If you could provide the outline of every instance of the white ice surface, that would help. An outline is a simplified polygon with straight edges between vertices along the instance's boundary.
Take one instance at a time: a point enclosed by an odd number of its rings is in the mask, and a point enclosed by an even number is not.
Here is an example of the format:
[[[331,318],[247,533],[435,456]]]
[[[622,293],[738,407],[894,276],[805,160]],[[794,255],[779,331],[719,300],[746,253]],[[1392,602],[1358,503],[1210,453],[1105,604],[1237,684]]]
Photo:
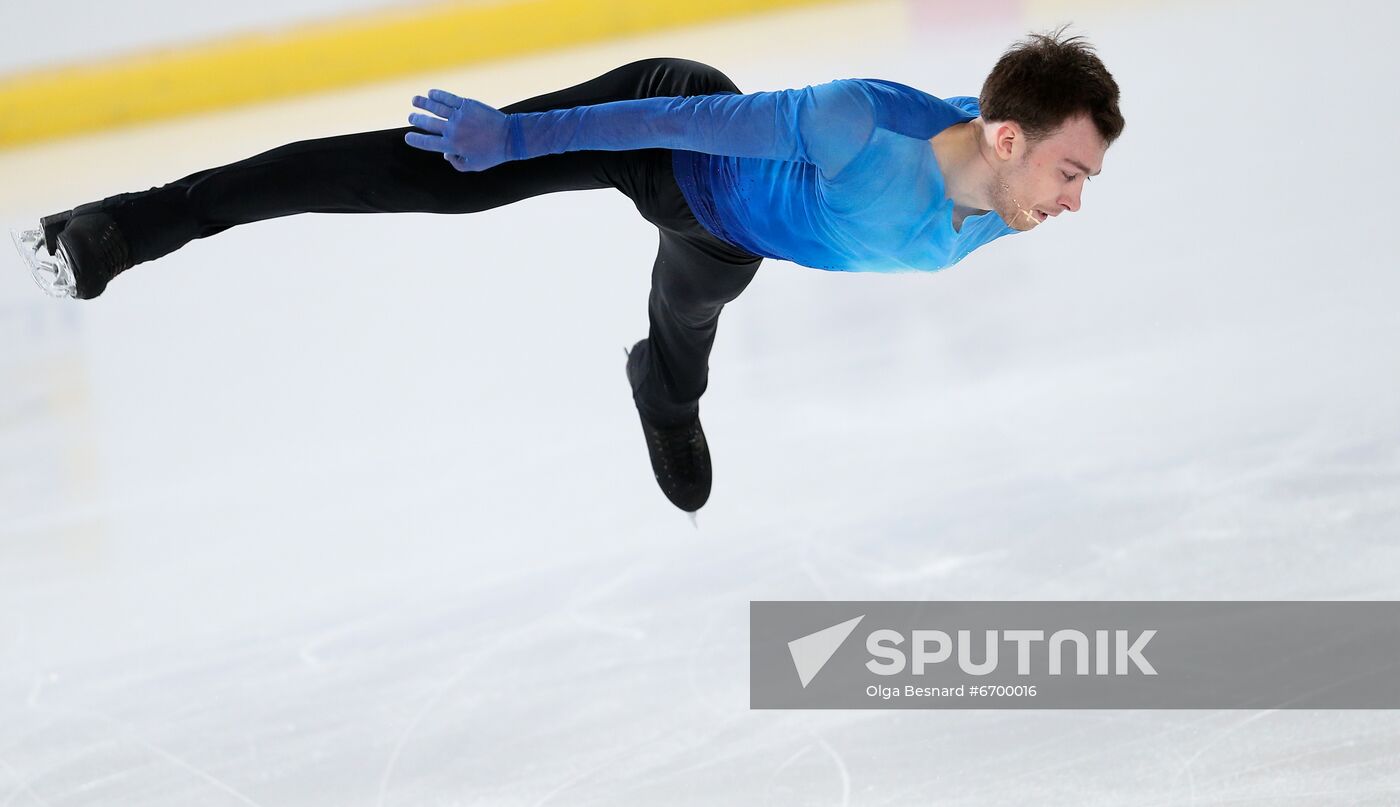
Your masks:
[[[782,14],[0,154],[0,214],[9,225],[104,195],[158,184],[295,139],[402,124],[411,94],[439,85],[501,104],[581,80],[638,57],[676,54],[718,64],[746,90],[785,88],[847,76],[891,77],[943,95],[972,94],[1001,50],[1025,31],[1071,20],[1095,42],[1123,88],[1127,130],[1086,192],[1083,210],[981,250],[947,273],[892,276],[828,273],[771,260],[723,317],[703,410],[718,473],[697,529],[656,491],[623,374],[622,347],[642,337],[654,233],[618,192],[596,191],[539,198],[475,216],[300,216],[235,229],[133,270],[92,303],[48,301],[11,260],[0,289],[0,807],[60,805],[433,805],[1392,804],[1400,802],[1400,716],[1388,711],[749,711],[746,608],[753,599],[1393,599],[1400,595],[1400,289],[1394,245],[1396,13],[1392,5],[1250,2],[1174,6],[1091,4],[1038,13],[1007,2],[962,19],[932,7],[885,1]]]

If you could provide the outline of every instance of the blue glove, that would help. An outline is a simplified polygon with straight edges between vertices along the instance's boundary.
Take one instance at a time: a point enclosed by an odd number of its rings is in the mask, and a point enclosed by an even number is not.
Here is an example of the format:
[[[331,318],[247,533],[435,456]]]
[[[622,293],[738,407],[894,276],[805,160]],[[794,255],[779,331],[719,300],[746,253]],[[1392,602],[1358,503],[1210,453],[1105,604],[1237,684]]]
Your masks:
[[[510,160],[510,116],[475,99],[465,99],[445,91],[433,89],[427,98],[415,96],[412,102],[414,106],[432,114],[413,113],[409,117],[409,124],[430,133],[410,132],[405,135],[405,142],[412,147],[441,153],[459,172],[481,171]]]

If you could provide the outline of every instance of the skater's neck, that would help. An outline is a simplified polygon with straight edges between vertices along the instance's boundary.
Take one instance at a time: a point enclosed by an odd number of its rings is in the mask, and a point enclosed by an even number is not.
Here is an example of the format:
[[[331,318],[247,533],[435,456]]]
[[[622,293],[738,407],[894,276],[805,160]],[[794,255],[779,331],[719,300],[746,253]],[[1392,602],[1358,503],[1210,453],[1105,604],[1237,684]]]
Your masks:
[[[991,162],[983,152],[986,145],[982,118],[975,119],[947,127],[929,140],[944,181],[946,196],[957,205],[978,210],[990,210],[994,206],[990,189],[995,178]]]

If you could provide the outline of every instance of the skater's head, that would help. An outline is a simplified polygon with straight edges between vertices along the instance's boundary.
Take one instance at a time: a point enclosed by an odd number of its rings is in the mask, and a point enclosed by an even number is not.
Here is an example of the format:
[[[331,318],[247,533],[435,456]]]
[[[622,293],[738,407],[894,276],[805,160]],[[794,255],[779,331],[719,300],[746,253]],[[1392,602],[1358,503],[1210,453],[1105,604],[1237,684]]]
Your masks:
[[[994,173],[989,192],[997,210],[1014,229],[1029,230],[1049,216],[1080,209],[1084,184],[1101,170],[1104,155],[1123,130],[1124,120],[1118,106],[1119,89],[1113,77],[1082,36],[1064,37],[1064,27],[1047,34],[1033,33],[1003,54],[985,81],[979,97],[983,140],[980,146]]]

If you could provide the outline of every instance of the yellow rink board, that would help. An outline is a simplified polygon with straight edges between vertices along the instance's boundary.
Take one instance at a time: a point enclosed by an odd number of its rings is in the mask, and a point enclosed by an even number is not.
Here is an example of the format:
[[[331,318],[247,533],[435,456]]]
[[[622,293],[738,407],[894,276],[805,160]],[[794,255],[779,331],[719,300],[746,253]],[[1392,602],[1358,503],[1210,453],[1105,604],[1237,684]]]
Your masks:
[[[0,148],[130,124],[329,89],[391,77],[769,10],[814,5],[830,0],[615,0],[603,3],[579,0],[510,0],[506,2],[455,3],[412,9],[396,9],[353,19],[296,27],[273,33],[244,35],[187,47],[161,50],[113,60],[0,77]]]

